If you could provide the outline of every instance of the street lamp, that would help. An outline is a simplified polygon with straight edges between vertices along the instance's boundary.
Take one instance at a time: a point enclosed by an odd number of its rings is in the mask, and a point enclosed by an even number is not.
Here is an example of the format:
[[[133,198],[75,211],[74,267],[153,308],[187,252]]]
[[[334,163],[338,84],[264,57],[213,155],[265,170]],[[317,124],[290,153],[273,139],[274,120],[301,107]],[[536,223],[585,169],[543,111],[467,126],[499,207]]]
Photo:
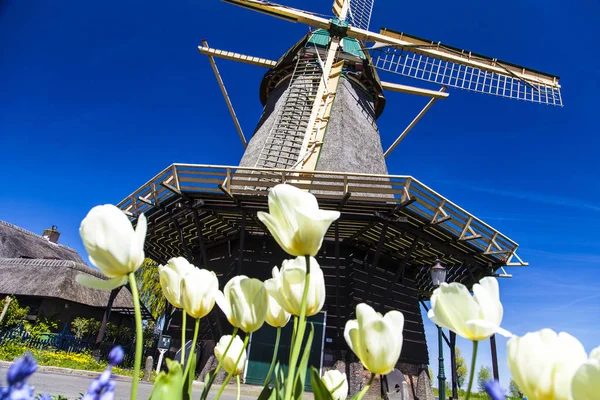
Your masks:
[[[446,379],[444,369],[443,346],[442,328],[439,326],[437,326],[438,330],[438,340],[439,356],[438,379],[438,389],[439,393],[438,396],[439,400],[446,400],[446,388],[445,381]],[[438,287],[445,281],[446,277],[446,269],[441,264],[439,259],[435,261],[435,265],[431,266],[430,272],[433,286]]]

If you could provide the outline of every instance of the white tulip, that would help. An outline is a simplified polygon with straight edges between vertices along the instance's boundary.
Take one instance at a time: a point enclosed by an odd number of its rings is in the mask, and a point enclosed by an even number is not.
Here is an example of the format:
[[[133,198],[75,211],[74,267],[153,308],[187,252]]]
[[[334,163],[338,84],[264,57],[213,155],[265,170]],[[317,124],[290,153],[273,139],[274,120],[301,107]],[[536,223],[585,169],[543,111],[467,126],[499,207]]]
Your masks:
[[[86,274],[77,275],[77,281],[84,285],[103,290],[111,290],[126,283],[129,274],[136,271],[142,264],[144,260],[144,245],[147,228],[147,222],[143,213],[139,216],[137,226],[134,230],[127,216],[118,208],[112,205],[103,205],[92,208],[81,223],[79,231],[85,248],[89,255],[90,262],[100,270],[109,280],[102,280]]]
[[[323,210],[319,209],[317,201],[314,195],[288,184],[279,184],[270,190],[268,197],[269,213],[258,212],[258,217],[266,226],[282,249],[292,256],[316,255],[320,248],[324,237],[331,223],[339,218],[341,212]]]
[[[282,261],[281,271],[276,267],[273,268],[272,273],[273,278],[265,281],[265,287],[269,293],[285,311],[295,316],[299,316],[301,307],[306,275],[306,262],[305,257],[296,257],[298,258]],[[307,295],[306,314],[307,317],[317,314],[323,307],[325,300],[325,285],[323,273],[316,259],[310,256],[310,274],[309,287]]]
[[[346,374],[334,369],[335,370],[330,370],[325,373],[322,378],[323,383],[330,392],[333,400],[346,400],[348,393],[348,384]]]
[[[276,328],[280,327],[284,327],[288,322],[291,316],[288,312],[285,311],[275,299],[270,294],[268,297],[268,307],[266,315],[266,322],[271,326]]]
[[[519,388],[529,400],[569,400],[571,382],[576,371],[587,358],[585,351],[581,343],[575,337],[563,332],[557,334],[548,328],[537,332],[528,333],[522,337],[515,336],[508,341],[507,346],[509,367],[514,380]]]
[[[176,308],[183,308],[181,293],[181,282],[184,276],[197,268],[182,257],[176,257],[169,260],[165,266],[159,266],[159,280],[163,294],[168,301]]]
[[[361,303],[356,308],[357,320],[348,320],[345,326],[344,336],[348,345],[361,361],[365,368],[376,374],[387,374],[393,370],[400,356],[403,342],[404,315],[398,311],[390,311],[383,316],[365,303]]]
[[[243,341],[236,335],[231,344],[232,336],[230,335],[223,335],[213,350],[218,361],[222,363],[222,367],[229,373],[234,376],[241,374],[244,370],[246,361],[246,356]],[[240,361],[236,364],[236,362],[241,353]],[[229,348],[226,353],[227,345]]]
[[[268,306],[268,295],[263,283],[257,279],[252,279],[242,275],[233,278],[227,283],[223,291],[218,291],[215,295],[216,302],[226,316],[229,322],[235,327],[242,329],[244,332],[249,333],[256,331],[262,326],[265,320]]]
[[[479,341],[487,339],[496,333],[510,337],[510,333],[500,327],[503,316],[503,307],[500,301],[498,282],[494,277],[485,277],[477,284],[473,285],[473,297],[465,286],[459,283],[442,283],[433,293],[431,299],[431,308],[427,315],[436,325],[447,328],[466,339],[474,341]]]
[[[600,347],[598,347],[591,352],[589,360],[585,361],[576,371],[571,384],[571,389],[572,399],[575,400],[600,399]]]
[[[210,313],[214,306],[215,302],[215,296],[218,291],[219,282],[214,272],[204,269],[192,268],[183,278],[181,282],[181,298],[183,307],[189,316],[198,319],[203,317]]]

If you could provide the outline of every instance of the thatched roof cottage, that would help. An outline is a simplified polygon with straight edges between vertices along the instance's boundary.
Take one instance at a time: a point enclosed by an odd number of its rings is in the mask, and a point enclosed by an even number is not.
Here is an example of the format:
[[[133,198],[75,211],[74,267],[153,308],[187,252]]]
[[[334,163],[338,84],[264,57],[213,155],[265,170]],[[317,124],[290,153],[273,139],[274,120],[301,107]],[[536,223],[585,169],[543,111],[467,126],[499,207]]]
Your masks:
[[[60,233],[53,227],[44,231],[43,235],[36,234],[4,221],[0,220],[0,296],[13,295],[18,299],[20,304],[31,307],[29,319],[34,320],[41,317],[55,317],[59,322],[59,329],[68,328],[73,319],[80,317],[102,320],[109,300],[110,292],[87,288],[75,283],[76,274],[83,273],[102,278],[103,274],[87,265],[74,249],[58,243]],[[117,293],[112,305],[110,321],[119,324],[124,323],[128,325],[132,323],[133,307],[132,297],[128,290],[122,290]]]

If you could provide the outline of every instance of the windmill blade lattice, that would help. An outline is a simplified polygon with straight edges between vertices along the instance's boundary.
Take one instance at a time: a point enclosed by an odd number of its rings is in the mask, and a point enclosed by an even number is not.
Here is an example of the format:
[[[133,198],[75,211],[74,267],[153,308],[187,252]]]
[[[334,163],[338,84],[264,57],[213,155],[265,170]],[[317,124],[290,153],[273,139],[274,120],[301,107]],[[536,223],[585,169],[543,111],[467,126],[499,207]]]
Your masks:
[[[506,68],[506,73],[493,72],[483,69],[421,54],[404,49],[387,47],[371,50],[373,65],[378,69],[396,74],[451,87],[508,98],[556,106],[563,106],[559,85],[535,80],[526,80],[515,75],[510,69]],[[498,61],[497,66],[502,66]]]
[[[348,17],[348,22],[352,25],[358,27],[362,29],[368,30],[372,13],[374,2],[374,0],[350,0],[350,3]]]

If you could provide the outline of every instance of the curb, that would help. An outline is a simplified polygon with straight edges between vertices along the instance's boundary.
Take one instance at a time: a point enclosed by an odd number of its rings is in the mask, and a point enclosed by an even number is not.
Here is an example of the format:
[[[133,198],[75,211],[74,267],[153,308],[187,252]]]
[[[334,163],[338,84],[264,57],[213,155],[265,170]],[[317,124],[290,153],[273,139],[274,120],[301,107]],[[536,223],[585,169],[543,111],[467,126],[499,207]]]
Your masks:
[[[97,378],[101,373],[101,371],[91,371],[74,369],[51,366],[39,366],[36,372],[47,373],[51,373],[84,377]],[[241,384],[241,394],[243,395],[258,396],[262,390],[261,386]],[[112,374],[115,381],[132,381],[132,377],[130,376]],[[237,389],[235,383],[229,383],[223,392],[233,393],[237,393]],[[4,361],[0,360],[0,368],[8,368],[13,362]],[[204,382],[195,380],[192,385],[196,388],[200,388],[204,387]],[[154,384],[151,382],[140,380],[140,384]]]

